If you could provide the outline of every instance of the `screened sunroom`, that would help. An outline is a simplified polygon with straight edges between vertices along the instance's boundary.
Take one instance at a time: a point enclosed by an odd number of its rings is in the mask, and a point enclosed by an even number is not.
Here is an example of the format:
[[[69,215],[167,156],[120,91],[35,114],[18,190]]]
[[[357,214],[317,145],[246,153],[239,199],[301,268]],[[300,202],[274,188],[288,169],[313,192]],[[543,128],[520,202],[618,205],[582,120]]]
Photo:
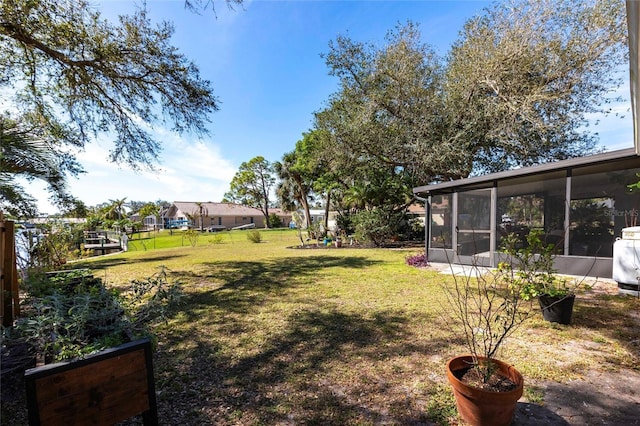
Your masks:
[[[413,188],[414,194],[426,201],[426,249],[430,261],[496,266],[501,258],[501,240],[512,232],[525,244],[528,233],[535,229],[541,230],[545,241],[556,246],[555,268],[561,273],[605,277],[611,277],[612,269],[613,244],[623,228],[640,225],[640,191],[632,191],[630,186],[640,180],[640,158],[633,148],[482,176]]]

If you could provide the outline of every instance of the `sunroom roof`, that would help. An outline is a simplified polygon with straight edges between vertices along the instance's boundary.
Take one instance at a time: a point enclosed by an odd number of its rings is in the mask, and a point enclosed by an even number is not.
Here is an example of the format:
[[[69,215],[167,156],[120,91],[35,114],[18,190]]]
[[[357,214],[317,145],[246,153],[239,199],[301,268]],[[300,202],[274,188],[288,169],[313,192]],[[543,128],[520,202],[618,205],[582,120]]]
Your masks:
[[[575,158],[548,163],[480,176],[433,184],[417,187],[413,189],[413,193],[419,196],[426,196],[438,193],[448,193],[459,189],[463,189],[489,187],[495,182],[502,181],[519,177],[532,176],[566,170],[572,170],[578,168],[613,162],[632,161],[637,162],[637,167],[640,167],[640,158],[636,153],[634,148],[608,152],[582,157]]]

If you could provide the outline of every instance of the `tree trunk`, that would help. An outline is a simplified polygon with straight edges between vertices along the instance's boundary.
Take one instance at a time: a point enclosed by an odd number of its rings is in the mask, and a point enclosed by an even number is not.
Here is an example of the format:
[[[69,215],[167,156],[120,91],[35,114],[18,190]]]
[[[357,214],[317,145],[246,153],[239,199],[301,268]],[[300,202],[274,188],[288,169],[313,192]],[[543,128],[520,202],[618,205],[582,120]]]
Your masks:
[[[306,229],[310,229],[311,223],[311,217],[309,205],[308,200],[304,196],[301,200],[305,211],[305,215]]]
[[[329,229],[328,228],[328,219],[330,208],[330,192],[327,192],[326,202],[325,206],[324,225],[325,233],[328,233]]]

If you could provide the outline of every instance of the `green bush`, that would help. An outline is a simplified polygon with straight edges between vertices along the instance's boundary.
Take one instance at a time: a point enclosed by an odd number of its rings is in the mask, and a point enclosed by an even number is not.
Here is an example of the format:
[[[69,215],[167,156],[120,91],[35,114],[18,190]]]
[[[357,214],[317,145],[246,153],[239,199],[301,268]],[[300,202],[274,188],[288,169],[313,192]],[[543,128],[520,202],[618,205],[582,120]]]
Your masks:
[[[134,280],[129,287],[120,293],[106,288],[99,279],[94,279],[87,270],[80,270],[40,276],[27,287],[28,291],[22,315],[16,322],[16,326],[7,331],[7,339],[24,341],[31,345],[35,353],[46,362],[53,362],[78,357],[126,342],[141,337],[150,335],[149,326],[160,320],[165,319],[170,309],[179,302],[182,294],[179,283],[169,283],[165,269],[161,267],[161,271],[144,280]]]
[[[274,213],[270,213],[268,218],[268,222],[269,228],[279,228],[283,226],[281,218]]]
[[[259,243],[262,241],[262,237],[261,233],[257,230],[249,230],[251,231],[247,231],[247,240],[248,240],[254,243]]]
[[[94,277],[92,273],[87,269],[79,269],[63,271],[49,272],[43,272],[32,269],[28,278],[25,282],[23,286],[25,290],[31,298],[41,298],[58,293],[70,296],[74,294],[83,293],[102,286],[102,279]]]
[[[370,210],[363,210],[354,215],[352,219],[355,226],[355,231],[356,237],[359,241],[370,242],[377,246],[383,245],[385,241],[397,235],[401,215],[397,213],[387,211],[381,208],[377,208]]]
[[[190,230],[185,231],[183,235],[187,238],[193,248],[196,246],[199,238],[200,233],[197,231],[193,229],[188,229]]]
[[[224,237],[222,233],[221,232],[219,233],[215,233],[209,238],[209,242],[212,244],[222,244],[224,241]]]

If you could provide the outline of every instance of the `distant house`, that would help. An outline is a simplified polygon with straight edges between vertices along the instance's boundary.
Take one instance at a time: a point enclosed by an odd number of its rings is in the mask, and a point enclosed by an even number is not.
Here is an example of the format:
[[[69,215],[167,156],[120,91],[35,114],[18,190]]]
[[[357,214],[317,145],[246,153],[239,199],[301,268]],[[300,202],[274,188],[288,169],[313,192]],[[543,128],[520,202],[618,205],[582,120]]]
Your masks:
[[[406,213],[408,219],[415,219],[419,221],[423,226],[425,223],[425,212],[424,205],[415,203],[408,206]]]
[[[169,208],[167,207],[161,207],[158,215],[151,215],[141,218],[137,214],[137,220],[142,222],[142,230],[159,230],[164,229],[165,225],[164,217],[167,212]],[[134,220],[133,217],[132,215],[132,220]]]
[[[258,228],[265,228],[264,216],[259,209],[246,206],[229,203],[201,202],[188,202],[176,201],[171,205],[163,216],[164,222],[164,227],[168,229],[175,228],[185,228],[218,230],[231,229],[243,226],[248,226],[252,225]],[[284,212],[280,209],[270,209],[270,213],[276,214],[283,221],[283,226],[287,226],[291,221],[291,215]]]
[[[325,209],[309,209],[310,217],[310,224],[318,224],[320,230],[324,230],[325,214]],[[337,231],[337,220],[338,212],[334,211],[329,211],[328,219],[327,223],[328,231],[334,232]],[[303,221],[301,226],[305,227],[307,222],[305,217],[306,215],[304,210],[300,210],[299,212]]]

